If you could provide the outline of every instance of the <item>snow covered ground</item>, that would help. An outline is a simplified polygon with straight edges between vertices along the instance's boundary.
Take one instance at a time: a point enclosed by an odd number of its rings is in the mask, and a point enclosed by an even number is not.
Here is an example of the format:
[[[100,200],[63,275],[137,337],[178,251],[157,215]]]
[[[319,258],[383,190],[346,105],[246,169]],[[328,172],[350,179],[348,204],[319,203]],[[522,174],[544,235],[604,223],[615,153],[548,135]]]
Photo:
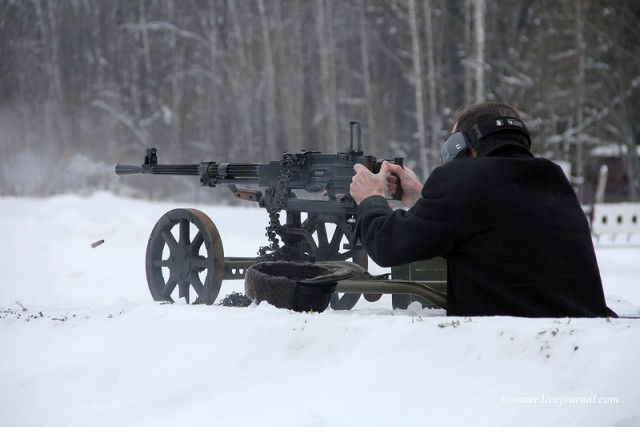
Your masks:
[[[144,261],[147,238],[157,219],[177,204],[143,202],[101,193],[88,197],[64,196],[42,199],[0,198],[0,426],[427,426],[561,425],[566,426],[640,426],[640,319],[581,319],[447,318],[439,310],[392,310],[389,296],[374,304],[362,300],[351,312],[327,311],[320,314],[296,313],[263,304],[246,308],[154,303],[145,284]],[[598,244],[597,251],[609,306],[623,316],[640,316],[640,242]],[[258,247],[264,244],[265,211],[255,208],[196,206],[211,217],[220,231],[227,256],[254,256]],[[224,282],[220,296],[244,289],[241,281]],[[89,244],[102,238],[106,243],[93,249]]]

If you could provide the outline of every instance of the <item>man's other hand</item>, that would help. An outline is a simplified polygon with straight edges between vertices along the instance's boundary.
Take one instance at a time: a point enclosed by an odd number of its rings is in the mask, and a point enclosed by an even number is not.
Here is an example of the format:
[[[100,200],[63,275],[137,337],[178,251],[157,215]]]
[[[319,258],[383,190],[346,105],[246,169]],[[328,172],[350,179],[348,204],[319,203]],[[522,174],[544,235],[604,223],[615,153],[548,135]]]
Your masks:
[[[387,186],[388,192],[392,197],[397,189],[398,177],[400,180],[400,184],[403,191],[402,203],[408,207],[412,207],[421,196],[423,185],[412,170],[408,168],[393,164],[388,164]]]

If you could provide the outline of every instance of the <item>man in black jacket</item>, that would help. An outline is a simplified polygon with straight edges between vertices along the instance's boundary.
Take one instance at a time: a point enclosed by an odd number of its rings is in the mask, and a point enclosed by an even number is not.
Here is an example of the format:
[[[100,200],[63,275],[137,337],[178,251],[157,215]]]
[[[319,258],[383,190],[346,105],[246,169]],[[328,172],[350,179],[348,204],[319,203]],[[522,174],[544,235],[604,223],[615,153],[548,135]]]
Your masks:
[[[536,158],[530,153],[530,133],[514,109],[504,104],[482,103],[465,108],[458,115],[453,133],[442,148],[443,166],[435,168],[423,186],[413,172],[392,164],[384,163],[379,174],[373,174],[361,165],[357,165],[350,192],[358,204],[357,232],[370,257],[380,266],[393,266],[436,257],[447,258],[447,314],[458,316],[500,315],[534,317],[594,317],[617,316],[606,305],[599,271],[587,220],[574,191],[560,167],[546,159]],[[396,187],[395,176],[399,177],[403,191],[403,202],[409,209],[392,210],[384,196],[386,191],[393,194]]]

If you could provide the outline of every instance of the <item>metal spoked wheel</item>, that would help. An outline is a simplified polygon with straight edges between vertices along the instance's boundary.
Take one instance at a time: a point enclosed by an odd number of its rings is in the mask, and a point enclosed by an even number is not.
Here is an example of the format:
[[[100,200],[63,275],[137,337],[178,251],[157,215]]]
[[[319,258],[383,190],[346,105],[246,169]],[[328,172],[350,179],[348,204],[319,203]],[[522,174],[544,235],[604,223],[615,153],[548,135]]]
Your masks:
[[[174,302],[174,290],[178,289],[177,299],[182,298],[189,304],[191,289],[197,294],[196,303],[213,304],[219,293],[224,274],[224,251],[219,233],[211,219],[202,212],[195,209],[175,209],[168,212],[159,219],[150,235],[146,255],[146,272],[148,285],[154,300]]]
[[[356,293],[345,293],[343,294],[333,293],[331,297],[330,304],[331,308],[335,310],[349,310],[355,306],[362,294]],[[368,265],[368,257],[365,251],[356,251],[352,258],[352,262],[362,267],[366,272]]]
[[[366,270],[368,266],[368,256],[364,250],[353,250],[341,252],[341,247],[345,234],[338,226],[334,229],[330,239],[328,238],[327,223],[316,221],[312,218],[309,218],[304,226],[311,229],[311,233],[316,235],[318,248],[315,255],[318,261],[346,261],[350,260],[354,263],[362,267]],[[335,293],[331,295],[330,305],[333,310],[349,310],[354,307],[362,294],[356,293],[347,293],[341,294]]]

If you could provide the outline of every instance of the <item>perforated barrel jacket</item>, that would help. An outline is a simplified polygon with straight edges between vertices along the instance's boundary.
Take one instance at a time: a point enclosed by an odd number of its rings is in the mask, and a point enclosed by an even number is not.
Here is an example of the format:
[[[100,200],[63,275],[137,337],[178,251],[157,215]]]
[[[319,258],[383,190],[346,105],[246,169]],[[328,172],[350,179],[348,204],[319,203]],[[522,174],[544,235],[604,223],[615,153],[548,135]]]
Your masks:
[[[521,146],[517,148],[508,145],[480,157],[456,160],[435,169],[425,183],[420,200],[408,211],[391,209],[384,197],[372,196],[364,200],[358,208],[357,232],[369,256],[380,266],[393,266],[440,256],[446,258],[448,263],[447,284],[448,314],[463,316],[504,315],[532,317],[593,317],[616,316],[606,307],[601,280],[587,219],[562,169],[547,159],[535,158]]]

